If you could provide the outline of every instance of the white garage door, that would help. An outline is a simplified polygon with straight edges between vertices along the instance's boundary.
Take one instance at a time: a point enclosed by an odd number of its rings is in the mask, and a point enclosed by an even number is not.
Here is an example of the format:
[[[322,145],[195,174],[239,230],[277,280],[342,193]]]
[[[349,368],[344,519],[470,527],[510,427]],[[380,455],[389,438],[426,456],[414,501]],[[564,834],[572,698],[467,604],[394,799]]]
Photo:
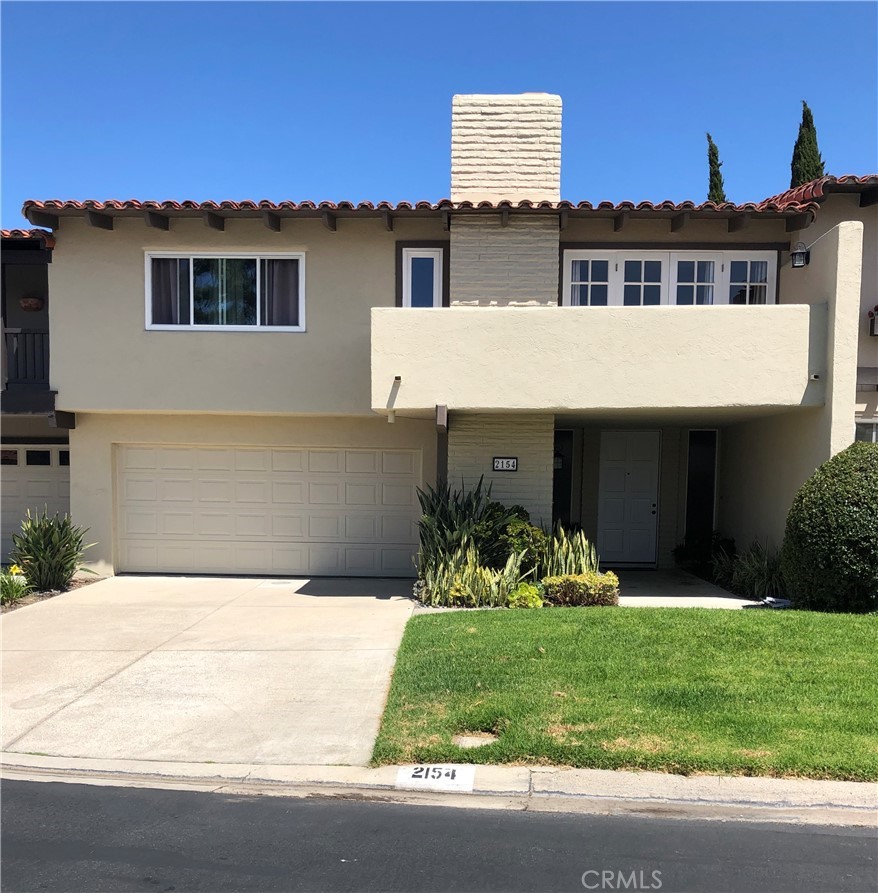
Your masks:
[[[254,448],[194,446],[117,446],[118,562],[120,571],[321,575],[413,576],[419,514],[416,490],[421,481],[421,454],[418,450]]]
[[[65,445],[23,444],[3,444],[0,453],[0,498],[2,502],[2,560],[7,561],[12,544],[11,535],[18,532],[28,509],[32,512],[47,510],[50,515],[69,512],[69,447]]]

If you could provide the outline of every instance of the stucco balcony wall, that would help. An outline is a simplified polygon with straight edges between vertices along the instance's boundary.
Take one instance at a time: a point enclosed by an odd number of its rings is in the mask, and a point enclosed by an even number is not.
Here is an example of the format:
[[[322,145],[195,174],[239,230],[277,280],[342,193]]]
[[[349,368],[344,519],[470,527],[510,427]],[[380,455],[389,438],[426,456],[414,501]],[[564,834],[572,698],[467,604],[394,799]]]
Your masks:
[[[443,403],[453,410],[509,411],[669,408],[820,406],[825,400],[827,304],[761,306],[653,307],[458,307],[430,309],[380,308],[372,309],[372,408],[377,411],[424,411]]]

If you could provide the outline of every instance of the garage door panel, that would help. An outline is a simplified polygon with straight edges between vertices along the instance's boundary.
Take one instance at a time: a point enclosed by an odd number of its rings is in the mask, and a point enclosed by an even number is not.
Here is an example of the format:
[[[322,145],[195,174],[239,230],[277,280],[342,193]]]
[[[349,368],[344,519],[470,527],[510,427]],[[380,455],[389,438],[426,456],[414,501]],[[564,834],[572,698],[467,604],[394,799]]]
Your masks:
[[[417,470],[416,465],[416,454],[412,452],[400,452],[384,451],[382,454],[382,467],[381,469],[383,474],[405,475],[411,475],[416,474]]]
[[[377,493],[378,485],[375,483],[345,483],[345,504],[349,506],[375,506],[377,503]]]
[[[230,480],[204,479],[199,481],[198,486],[198,499],[202,502],[221,502],[230,503],[233,501],[234,483]]]
[[[153,470],[157,468],[157,452],[155,448],[128,447],[122,453],[122,468],[126,470]]]
[[[305,455],[303,451],[291,450],[272,450],[272,470],[276,472],[301,472],[305,471]]]
[[[194,534],[195,528],[195,518],[192,512],[164,512],[161,517],[161,528],[160,533],[164,536],[190,536]]]
[[[274,480],[272,483],[272,502],[280,504],[304,504],[305,500],[305,481],[290,481]]]
[[[129,478],[125,480],[123,490],[125,500],[129,502],[139,501],[154,502],[158,499],[158,482],[153,479]]]
[[[308,489],[308,500],[310,505],[336,505],[340,504],[340,484],[333,482],[310,483]]]
[[[386,506],[410,506],[415,504],[415,487],[411,484],[393,483],[391,484],[383,484],[382,489],[382,504]]]
[[[196,488],[194,479],[177,479],[172,478],[161,480],[158,492],[158,497],[161,501],[168,502],[179,502],[192,503],[195,498],[195,490]]]
[[[351,474],[376,474],[378,471],[378,451],[345,451],[345,472]]]
[[[411,575],[417,540],[417,485],[421,484],[419,451],[337,449],[169,447],[169,458],[163,457],[164,448],[119,447],[119,568],[139,572],[179,571],[209,573],[271,573]]]
[[[248,480],[238,481],[235,486],[235,502],[240,503],[265,504],[269,501],[270,483],[267,479],[265,480]]]
[[[201,471],[230,471],[234,469],[234,451],[229,449],[222,450],[206,449],[200,449],[196,451],[197,455],[197,468]]]
[[[0,467],[0,492],[2,507],[2,517],[0,521],[0,535],[2,539],[2,560],[7,561],[12,547],[12,535],[20,531],[21,523],[28,511],[39,512],[47,511],[49,515],[69,513],[69,464],[61,464],[69,455],[69,446],[65,444],[3,444],[3,463]],[[40,465],[28,463],[28,456],[32,462],[40,461]]]
[[[194,535],[201,537],[230,537],[234,535],[234,524],[233,515],[227,512],[198,512]]]
[[[286,514],[281,515],[274,515],[271,520],[272,522],[272,536],[276,538],[293,539],[302,539],[304,528],[304,517]]]
[[[308,452],[308,470],[311,472],[336,474],[342,470],[341,451],[336,450],[328,451],[322,451],[312,450]]]

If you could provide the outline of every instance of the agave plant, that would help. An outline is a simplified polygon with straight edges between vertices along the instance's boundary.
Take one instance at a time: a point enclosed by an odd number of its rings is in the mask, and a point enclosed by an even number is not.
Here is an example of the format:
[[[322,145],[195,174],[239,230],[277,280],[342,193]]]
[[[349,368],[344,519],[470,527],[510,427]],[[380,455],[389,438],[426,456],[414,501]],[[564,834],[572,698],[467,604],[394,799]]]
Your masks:
[[[11,557],[15,564],[20,567],[30,587],[37,591],[67,590],[75,573],[80,570],[84,551],[95,544],[84,545],[84,538],[87,530],[74,524],[68,515],[49,516],[46,510],[32,515],[29,509],[18,534],[12,534],[13,547]]]

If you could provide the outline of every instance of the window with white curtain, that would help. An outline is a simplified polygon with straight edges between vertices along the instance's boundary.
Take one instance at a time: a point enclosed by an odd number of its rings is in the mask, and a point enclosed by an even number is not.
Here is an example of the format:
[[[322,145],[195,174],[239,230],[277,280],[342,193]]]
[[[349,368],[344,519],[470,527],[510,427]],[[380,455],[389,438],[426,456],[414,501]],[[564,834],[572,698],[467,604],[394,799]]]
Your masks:
[[[253,330],[304,331],[304,253],[278,255],[147,254],[146,262],[147,292],[147,327],[153,329],[177,329],[243,331]]]

